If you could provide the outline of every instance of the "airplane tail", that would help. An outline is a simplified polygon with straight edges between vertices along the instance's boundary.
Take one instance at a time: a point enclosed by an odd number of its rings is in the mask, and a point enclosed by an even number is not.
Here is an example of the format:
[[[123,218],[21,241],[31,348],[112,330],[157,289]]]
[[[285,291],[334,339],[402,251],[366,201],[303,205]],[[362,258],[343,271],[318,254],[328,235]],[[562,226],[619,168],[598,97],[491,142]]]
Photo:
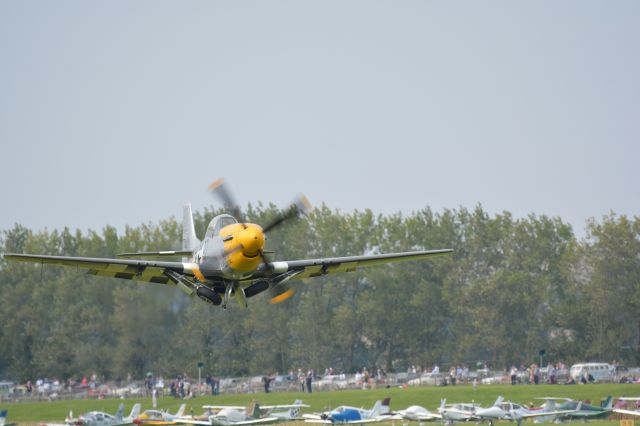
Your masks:
[[[504,400],[503,396],[498,396],[496,400],[493,405],[495,407],[501,405]]]
[[[601,403],[602,408],[609,410],[611,410],[613,407],[613,399],[611,395],[609,395],[606,399],[606,400]]]
[[[545,402],[545,406],[544,410],[547,412],[557,411],[556,410],[556,405],[555,400],[551,399]]]
[[[261,417],[260,409],[259,405],[255,399],[251,401],[247,407],[246,414],[250,417],[254,419],[257,419]]]
[[[124,411],[125,408],[123,403],[121,403],[118,408],[117,412],[115,414],[116,419],[120,420],[123,419]]]
[[[300,415],[301,407],[296,407],[294,408],[290,408],[288,412],[289,418],[292,419],[296,419],[300,418]],[[295,400],[293,405],[300,405],[303,403],[302,400],[297,399],[299,400]]]
[[[177,412],[176,411],[175,417],[179,417],[183,416],[186,408],[186,404],[181,404]]]
[[[438,409],[438,412],[442,413],[444,411],[446,403],[446,398],[442,398],[444,399],[441,399],[441,403]]]
[[[141,405],[140,403],[136,403],[132,408],[130,415],[129,414],[129,419],[133,419],[132,420],[138,417],[140,413],[141,409]]]
[[[370,412],[370,417],[372,418],[376,417],[380,415],[386,414],[390,412],[390,397],[386,397],[382,402],[378,400],[374,405]]]
[[[195,231],[191,206],[190,204],[186,204],[183,208],[183,227],[182,250],[193,250],[198,247],[201,242],[197,237]]]
[[[8,411],[7,410],[4,410],[0,411],[0,426],[5,424]]]

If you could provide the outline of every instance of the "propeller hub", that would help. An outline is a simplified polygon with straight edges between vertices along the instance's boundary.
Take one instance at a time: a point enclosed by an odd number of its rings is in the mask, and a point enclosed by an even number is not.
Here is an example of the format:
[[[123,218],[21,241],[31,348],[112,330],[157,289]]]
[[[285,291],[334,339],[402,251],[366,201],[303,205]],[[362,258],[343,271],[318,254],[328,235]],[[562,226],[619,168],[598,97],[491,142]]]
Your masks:
[[[254,257],[258,255],[259,251],[263,249],[265,242],[265,236],[260,226],[255,224],[247,224],[246,228],[239,232],[235,241],[241,245],[243,254],[247,257]]]

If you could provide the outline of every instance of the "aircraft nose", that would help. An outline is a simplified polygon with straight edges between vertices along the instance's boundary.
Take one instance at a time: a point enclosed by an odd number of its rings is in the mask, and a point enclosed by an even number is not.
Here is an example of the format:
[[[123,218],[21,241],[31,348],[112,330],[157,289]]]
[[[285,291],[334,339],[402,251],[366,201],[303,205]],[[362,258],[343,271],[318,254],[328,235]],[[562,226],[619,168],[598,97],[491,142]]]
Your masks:
[[[238,241],[242,246],[242,250],[243,254],[247,257],[255,257],[258,253],[264,246],[265,239],[264,234],[261,228],[257,225],[251,224],[246,228],[242,230],[238,236]]]

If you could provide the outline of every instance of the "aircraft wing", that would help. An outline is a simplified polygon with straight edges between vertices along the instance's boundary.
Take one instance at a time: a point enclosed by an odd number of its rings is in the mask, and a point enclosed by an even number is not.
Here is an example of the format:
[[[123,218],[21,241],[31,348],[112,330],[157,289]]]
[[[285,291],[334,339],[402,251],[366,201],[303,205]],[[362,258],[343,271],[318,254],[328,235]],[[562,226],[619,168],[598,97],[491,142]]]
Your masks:
[[[428,414],[423,414],[409,413],[404,410],[402,410],[395,413],[399,416],[401,420],[402,418],[412,420],[414,419],[420,421],[428,421],[442,419],[442,415],[434,413]],[[396,416],[391,416],[393,420],[400,419]]]
[[[229,409],[240,410],[244,410],[248,407],[244,406],[240,406],[224,405],[203,405],[202,408],[210,410],[221,410],[226,408]]]
[[[364,267],[406,261],[424,259],[430,257],[447,254],[454,251],[450,249],[435,250],[394,253],[328,258],[289,261],[285,262],[275,262],[273,263],[276,268],[286,265],[286,272],[299,271],[293,278],[298,279],[321,276],[332,273],[347,272],[352,272]]]
[[[207,419],[208,420],[196,419],[179,419],[179,423],[184,424],[188,424],[204,426],[210,426],[213,424]]]
[[[179,274],[192,276],[199,272],[197,264],[188,263],[159,261],[124,259],[95,258],[79,257],[19,254],[4,253],[4,259],[41,264],[49,264],[86,269],[88,274],[108,277],[164,284],[174,284],[164,273],[165,269]]]
[[[621,409],[614,409],[613,412],[626,415],[640,416],[640,411],[631,410]]]
[[[519,417],[526,418],[553,416],[557,416],[567,414],[572,414],[576,412],[576,410],[563,410],[561,411],[553,411],[534,413],[525,413],[519,414]]]
[[[310,407],[309,405],[305,404],[290,404],[286,405],[260,405],[260,409],[270,410],[279,409],[290,409],[297,408]]]
[[[260,424],[273,423],[278,421],[279,419],[276,417],[265,417],[263,418],[255,419],[236,422],[228,422],[228,424],[235,426],[240,426],[249,425]],[[214,419],[212,419],[212,424],[216,424]]]
[[[305,422],[309,423],[324,424],[359,424],[370,423],[381,422],[386,421],[386,419],[380,418],[373,418],[371,419],[365,419],[346,421],[333,421],[329,419],[305,419]]]

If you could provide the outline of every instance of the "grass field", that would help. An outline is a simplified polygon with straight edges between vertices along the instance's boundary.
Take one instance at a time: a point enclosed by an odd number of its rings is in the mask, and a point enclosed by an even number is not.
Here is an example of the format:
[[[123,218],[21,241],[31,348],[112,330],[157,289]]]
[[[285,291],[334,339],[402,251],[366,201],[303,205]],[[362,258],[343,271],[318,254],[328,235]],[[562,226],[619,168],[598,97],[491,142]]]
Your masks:
[[[449,402],[467,402],[474,401],[484,406],[492,404],[498,395],[502,395],[507,400],[527,404],[531,403],[540,404],[535,398],[544,396],[565,397],[582,400],[589,400],[596,404],[609,395],[616,397],[627,396],[640,396],[640,385],[605,384],[564,386],[560,385],[521,385],[517,386],[503,385],[480,385],[475,389],[471,386],[423,387],[335,391],[331,392],[301,393],[290,392],[208,396],[200,397],[185,401],[168,398],[159,398],[157,407],[174,412],[182,402],[187,403],[187,413],[192,410],[194,414],[201,414],[201,405],[218,404],[246,405],[253,397],[262,404],[290,404],[296,399],[300,399],[311,406],[306,412],[320,411],[341,405],[350,405],[369,408],[376,400],[391,397],[391,409],[403,409],[411,405],[421,405],[434,411],[444,397]],[[71,409],[75,415],[88,411],[99,410],[114,413],[120,403],[124,403],[127,415],[135,402],[142,402],[142,410],[151,408],[151,398],[119,400],[115,399],[55,401],[51,402],[3,404],[0,409],[9,409],[8,422],[23,424],[36,424],[44,422],[62,422]],[[619,421],[589,421],[590,426],[608,426],[617,425]]]

